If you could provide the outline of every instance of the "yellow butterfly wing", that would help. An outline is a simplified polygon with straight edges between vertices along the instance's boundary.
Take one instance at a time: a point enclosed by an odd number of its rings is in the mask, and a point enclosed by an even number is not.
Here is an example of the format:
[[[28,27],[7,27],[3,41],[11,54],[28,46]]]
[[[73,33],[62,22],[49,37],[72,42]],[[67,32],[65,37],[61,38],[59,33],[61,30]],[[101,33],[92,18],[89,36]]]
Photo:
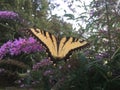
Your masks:
[[[44,32],[39,29],[34,29],[32,28],[30,29],[33,34],[45,45],[46,45],[46,46],[53,57],[57,57],[57,44],[56,37],[52,35],[49,34],[51,33],[45,32],[45,34],[43,34]]]
[[[65,38],[65,37],[61,39],[59,46],[59,52],[58,56],[61,57],[66,57],[69,53],[70,52],[74,50],[82,48],[82,47],[87,45],[88,43],[85,41],[83,41],[79,39],[74,39],[73,37]]]

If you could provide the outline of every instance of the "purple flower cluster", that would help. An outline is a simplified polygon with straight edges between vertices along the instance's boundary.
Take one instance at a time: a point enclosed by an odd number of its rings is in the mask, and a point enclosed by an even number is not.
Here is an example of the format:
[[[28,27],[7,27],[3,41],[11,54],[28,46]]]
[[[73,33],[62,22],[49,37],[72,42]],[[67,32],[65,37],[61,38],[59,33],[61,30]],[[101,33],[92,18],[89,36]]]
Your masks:
[[[45,59],[39,62],[34,65],[33,64],[33,69],[34,71],[39,69],[41,67],[51,65],[52,63],[49,59]]]
[[[54,72],[53,70],[46,70],[43,74],[44,76],[48,76],[55,73]]]
[[[22,52],[27,53],[35,52],[39,51],[43,51],[44,50],[40,44],[32,37],[28,38],[27,40],[27,38],[23,39],[23,38],[16,39],[13,41],[9,41],[1,46],[0,49],[0,59],[1,59],[7,54],[14,55],[18,55],[22,53]]]
[[[19,18],[19,15],[16,13],[12,11],[0,11],[0,19],[14,19],[12,20],[17,19]]]
[[[26,80],[25,78],[22,78],[15,81],[15,82],[18,86],[19,84],[19,87],[23,88],[24,87],[28,87],[28,85],[26,82],[25,84]],[[40,81],[36,80],[32,80],[30,84],[29,85],[33,85],[32,86],[36,85],[40,83]],[[30,88],[29,90],[31,90]],[[33,89],[32,88],[32,90],[33,90]]]
[[[6,71],[5,70],[4,68],[0,68],[0,74]]]
[[[109,54],[105,52],[101,53],[99,53],[95,55],[95,58],[98,60],[102,60],[104,58],[108,58],[109,56]]]

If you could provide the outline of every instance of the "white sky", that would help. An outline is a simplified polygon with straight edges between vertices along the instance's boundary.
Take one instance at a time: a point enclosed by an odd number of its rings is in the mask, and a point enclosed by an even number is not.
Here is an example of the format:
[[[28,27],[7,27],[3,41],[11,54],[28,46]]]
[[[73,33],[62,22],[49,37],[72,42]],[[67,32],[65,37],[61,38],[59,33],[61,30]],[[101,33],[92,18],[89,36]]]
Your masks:
[[[85,11],[83,7],[78,7],[78,5],[81,6],[85,3],[85,5],[89,5],[90,1],[93,1],[91,0],[81,0],[81,3],[80,1],[76,1],[72,4],[72,8],[77,12],[74,13],[69,9],[67,5],[68,5],[67,2],[63,2],[66,0],[54,0],[53,4],[54,3],[60,4],[60,6],[59,7],[54,9],[52,12],[53,15],[56,14],[62,18],[63,18],[63,17],[65,13],[64,9],[65,11],[66,9],[66,13],[69,14],[74,14],[75,17],[78,17],[80,13],[84,12]],[[64,20],[73,24],[73,28],[79,29],[77,28],[79,28],[78,23],[82,23],[83,22],[78,22],[71,20],[67,20],[67,18],[64,18]],[[69,1],[70,0],[68,0],[68,1]]]

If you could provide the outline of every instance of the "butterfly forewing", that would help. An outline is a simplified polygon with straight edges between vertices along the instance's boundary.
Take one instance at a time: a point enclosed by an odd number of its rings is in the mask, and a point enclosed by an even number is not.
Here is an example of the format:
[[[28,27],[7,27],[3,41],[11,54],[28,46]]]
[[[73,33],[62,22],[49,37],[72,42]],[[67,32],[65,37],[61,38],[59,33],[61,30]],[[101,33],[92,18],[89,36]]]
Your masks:
[[[56,57],[58,56],[57,49],[57,41],[55,36],[53,35],[52,34],[52,39],[53,41],[52,42],[54,46],[54,49],[56,54],[52,55]]]
[[[62,49],[60,46],[59,49],[59,57],[66,57],[68,54],[70,52],[77,49],[82,48],[82,46],[88,45],[87,44],[87,42],[86,41],[80,42],[80,40],[78,39],[74,39],[73,37],[69,37],[71,38],[68,38],[68,40],[64,39],[65,44],[64,42],[64,45],[62,41],[63,41],[62,39],[60,43],[62,45]],[[66,40],[67,41],[65,41],[65,40]],[[60,48],[61,48],[61,49],[60,50]]]
[[[36,30],[40,32],[36,32],[35,29],[31,29],[32,33],[43,43],[44,43],[44,44],[47,48],[49,51],[51,55],[56,56],[57,56],[56,52],[57,52],[55,48],[55,43],[52,42],[57,40],[55,38],[54,36],[53,41],[52,40],[50,37],[50,34],[47,32],[44,33],[46,34],[43,34],[44,32],[38,29]],[[53,37],[53,36],[52,35],[52,37]]]
[[[68,37],[68,39],[64,45],[61,51],[64,57],[65,57],[68,52],[73,48],[72,45],[73,41],[72,43],[73,39],[71,36],[69,39]]]

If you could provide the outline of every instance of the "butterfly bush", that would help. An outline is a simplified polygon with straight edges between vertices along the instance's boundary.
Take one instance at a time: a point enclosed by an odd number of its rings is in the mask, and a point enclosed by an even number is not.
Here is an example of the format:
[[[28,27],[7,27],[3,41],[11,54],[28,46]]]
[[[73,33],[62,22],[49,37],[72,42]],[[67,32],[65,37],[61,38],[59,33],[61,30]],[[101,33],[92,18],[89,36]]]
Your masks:
[[[14,20],[19,19],[19,15],[16,13],[12,11],[0,11],[0,19],[13,19]]]
[[[29,39],[25,38],[22,38],[16,39],[13,41],[9,41],[4,44],[0,47],[0,59],[1,59],[8,54],[13,56],[14,55],[18,55],[22,53],[23,52],[28,54],[32,52],[43,51],[44,50],[40,44],[32,37],[27,38]]]

